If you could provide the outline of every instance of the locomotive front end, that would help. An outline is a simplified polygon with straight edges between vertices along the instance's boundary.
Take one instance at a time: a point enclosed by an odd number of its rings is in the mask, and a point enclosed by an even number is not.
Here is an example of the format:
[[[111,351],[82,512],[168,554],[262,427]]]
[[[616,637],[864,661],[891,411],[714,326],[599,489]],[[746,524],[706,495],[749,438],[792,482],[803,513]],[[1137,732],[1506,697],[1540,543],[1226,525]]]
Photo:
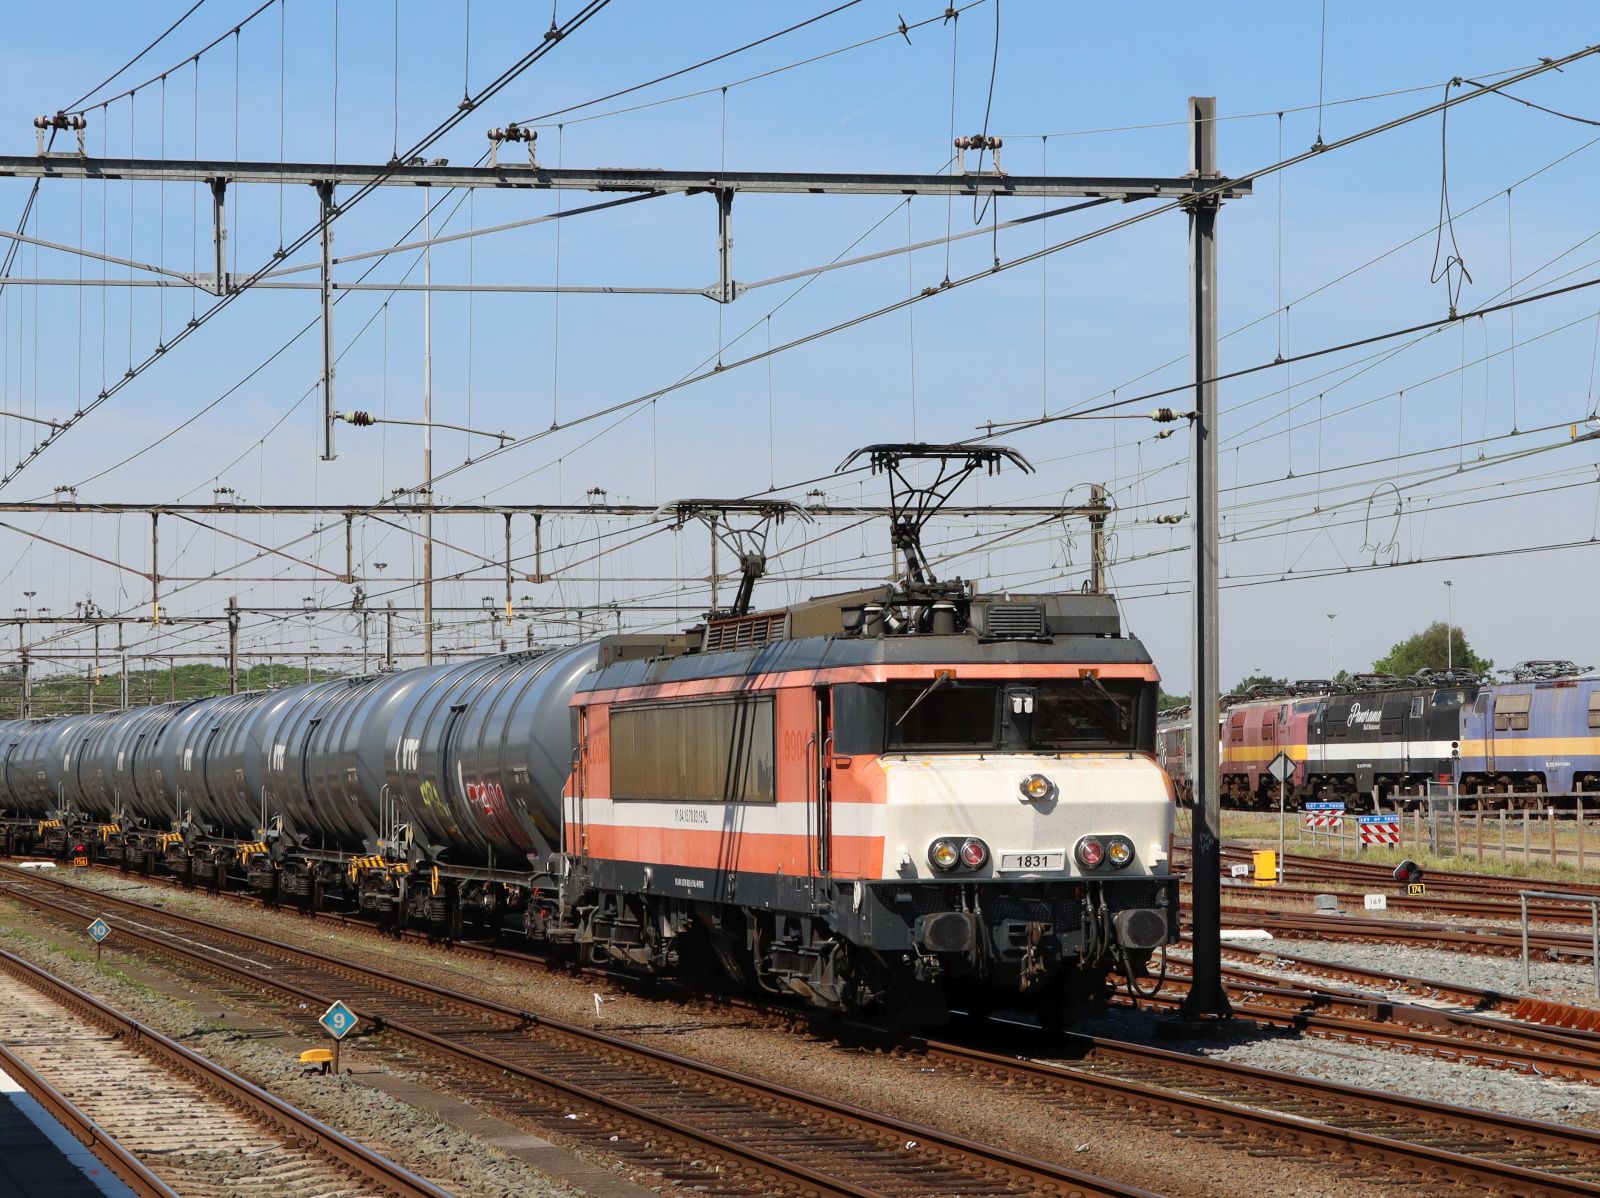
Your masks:
[[[851,898],[859,934],[882,951],[904,950],[923,979],[1032,995],[1055,989],[1093,994],[1113,967],[1138,975],[1154,950],[1177,939],[1177,877],[1169,870],[1176,801],[1170,783],[1146,744],[1156,686],[1137,665],[1108,671],[1121,677],[1021,662],[964,678],[960,669],[936,671],[930,680],[835,688],[835,737],[839,747],[868,751],[834,758],[831,771],[833,810],[876,811],[882,858],[862,873],[877,879]]]
[[[907,906],[906,881],[925,884],[910,934],[919,953],[936,958],[943,972],[980,978],[1005,989],[1030,990],[1063,968],[1121,965],[1141,970],[1151,951],[1176,939],[1177,879],[1168,872],[1174,803],[1158,767],[1146,757],[1081,754],[1049,759],[1018,755],[890,760],[884,766],[887,796],[885,878],[884,895],[895,908]]]

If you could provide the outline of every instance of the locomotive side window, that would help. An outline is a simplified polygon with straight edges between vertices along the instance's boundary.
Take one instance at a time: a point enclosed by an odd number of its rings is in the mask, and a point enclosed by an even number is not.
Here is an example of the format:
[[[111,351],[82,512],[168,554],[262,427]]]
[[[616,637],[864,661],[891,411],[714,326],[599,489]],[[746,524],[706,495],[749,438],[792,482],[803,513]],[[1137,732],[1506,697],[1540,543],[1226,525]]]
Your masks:
[[[1494,730],[1499,731],[1527,730],[1529,726],[1529,712],[1531,705],[1531,695],[1501,695],[1496,698],[1494,706]]]
[[[883,687],[860,684],[840,684],[833,687],[833,752],[843,755],[881,754],[884,745],[885,707],[886,696]]]
[[[1588,697],[1587,724],[1588,728],[1600,728],[1600,688],[1591,689]]]
[[[991,686],[973,686],[956,683],[940,685],[913,684],[890,687],[887,706],[888,744],[892,747],[993,748],[997,743],[998,688]]]
[[[614,705],[610,711],[612,797],[622,799],[768,803],[774,802],[774,702],[770,696],[697,702]]]

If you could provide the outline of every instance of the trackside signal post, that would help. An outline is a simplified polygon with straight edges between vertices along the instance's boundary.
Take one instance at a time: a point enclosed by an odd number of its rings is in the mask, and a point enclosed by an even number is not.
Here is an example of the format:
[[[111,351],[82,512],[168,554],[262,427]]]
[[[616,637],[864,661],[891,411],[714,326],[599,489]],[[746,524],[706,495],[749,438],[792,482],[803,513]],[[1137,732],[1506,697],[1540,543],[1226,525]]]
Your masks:
[[[1218,640],[1217,384],[1218,344],[1216,293],[1216,221],[1221,195],[1202,193],[1189,201],[1191,356],[1194,380],[1192,513],[1195,541],[1192,590],[1194,619],[1192,691],[1192,909],[1193,943],[1192,983],[1180,1010],[1184,1018],[1226,1018],[1232,1014],[1221,980],[1220,933],[1220,811],[1218,720],[1219,663]],[[1190,173],[1198,182],[1221,181],[1215,165],[1215,97],[1189,98]]]
[[[101,962],[103,943],[111,935],[111,929],[104,917],[98,917],[85,929],[95,944],[96,958],[97,969]]]
[[[351,1009],[341,1000],[335,1000],[318,1020],[333,1041],[332,1072],[337,1075],[340,1071],[340,1050],[343,1039],[359,1024],[359,1019]]]

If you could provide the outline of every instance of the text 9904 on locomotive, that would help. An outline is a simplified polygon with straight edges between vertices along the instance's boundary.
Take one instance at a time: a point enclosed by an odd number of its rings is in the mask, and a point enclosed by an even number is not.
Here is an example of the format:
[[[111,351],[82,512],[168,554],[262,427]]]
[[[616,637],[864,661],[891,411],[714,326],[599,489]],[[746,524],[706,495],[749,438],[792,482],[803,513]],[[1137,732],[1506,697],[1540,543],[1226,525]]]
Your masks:
[[[700,978],[709,971],[835,1010],[885,1011],[927,1022],[950,1006],[1028,1005],[1053,1018],[1100,994],[1113,967],[1134,975],[1177,934],[1178,880],[1169,867],[1175,803],[1171,783],[1154,758],[1158,675],[1139,641],[1122,634],[1114,601],[1106,595],[978,595],[965,584],[932,582],[909,522],[895,530],[909,573],[900,583],[763,612],[745,611],[747,597],[682,635],[618,635],[579,646],[123,712],[0,725],[0,795],[9,849],[88,850],[131,869],[161,868],[215,888],[234,878],[276,901],[356,906],[457,937],[467,922],[517,930],[595,962]],[[968,459],[967,449],[896,445],[882,450]]]

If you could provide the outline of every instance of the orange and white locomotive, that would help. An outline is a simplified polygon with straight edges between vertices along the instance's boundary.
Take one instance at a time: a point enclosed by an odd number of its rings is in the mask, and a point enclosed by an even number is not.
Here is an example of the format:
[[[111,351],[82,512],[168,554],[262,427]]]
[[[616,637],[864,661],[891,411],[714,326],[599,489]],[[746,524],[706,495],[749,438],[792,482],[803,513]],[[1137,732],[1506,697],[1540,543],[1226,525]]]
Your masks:
[[[552,925],[565,925],[593,959],[670,971],[698,952],[738,977],[833,1008],[937,1009],[952,996],[968,1006],[1010,992],[1055,1006],[1096,994],[1113,965],[1141,971],[1151,951],[1177,938],[1178,883],[1170,862],[1175,797],[1153,754],[1158,676],[1138,640],[1121,635],[1114,600],[1102,595],[962,596],[947,590],[920,610],[886,589],[710,622],[694,652],[601,661],[573,696],[578,754],[565,801],[565,901],[548,911]]]

